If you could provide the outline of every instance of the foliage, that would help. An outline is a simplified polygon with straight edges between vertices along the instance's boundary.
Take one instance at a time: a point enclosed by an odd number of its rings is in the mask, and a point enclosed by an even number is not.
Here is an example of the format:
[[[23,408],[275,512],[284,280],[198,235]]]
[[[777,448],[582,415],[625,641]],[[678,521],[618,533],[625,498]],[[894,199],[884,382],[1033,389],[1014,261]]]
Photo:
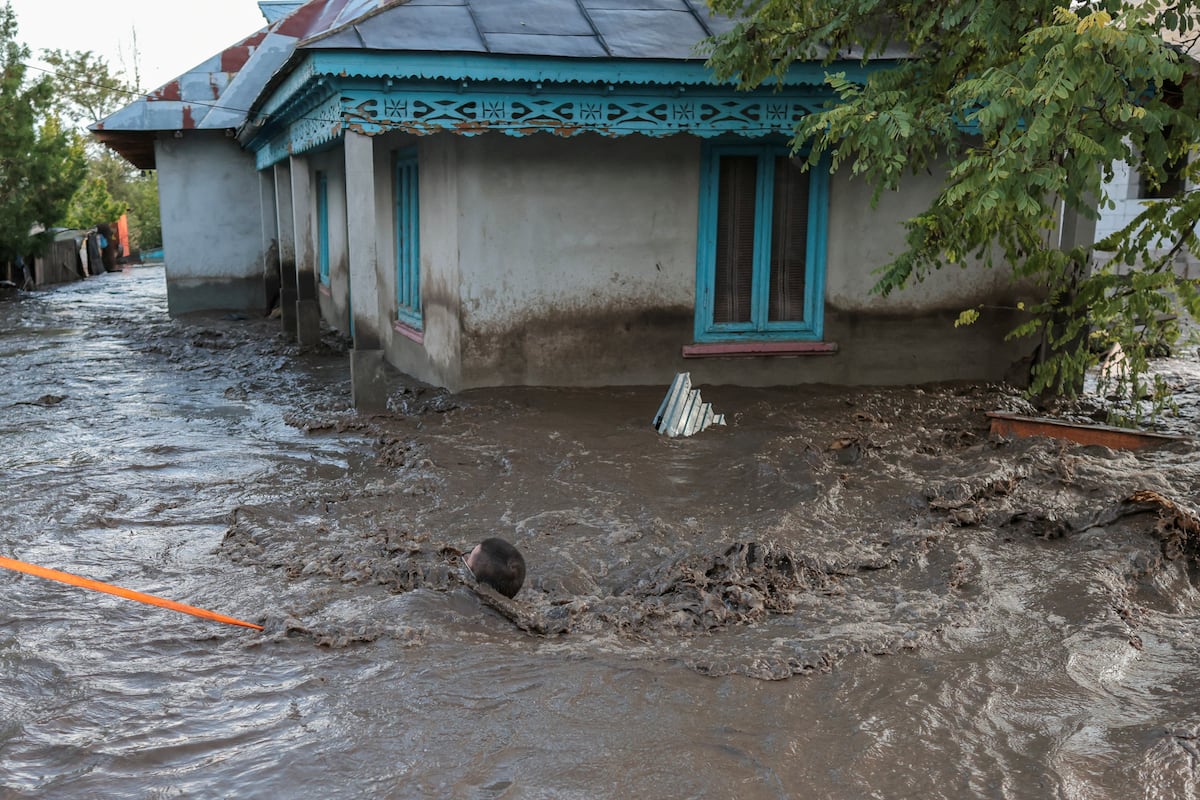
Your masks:
[[[102,223],[114,221],[127,211],[125,205],[111,195],[103,179],[98,177],[89,177],[82,183],[72,197],[64,223],[68,227],[84,229],[90,228]]]
[[[136,89],[125,78],[120,70],[113,71],[101,57],[89,51],[75,51],[55,50],[42,50],[42,60],[51,67],[48,77],[54,87],[58,111],[66,119],[78,125],[86,125],[97,121],[126,105],[136,94]]]
[[[121,213],[128,213],[131,245],[136,248],[161,247],[161,229],[157,193],[157,178],[152,174],[143,174],[110,150],[95,143],[88,153],[88,179],[80,188],[72,204],[81,211],[72,221],[82,227],[90,227],[101,221],[115,220]],[[89,51],[44,50],[41,58],[51,67],[53,80],[59,100],[58,111],[82,127],[115,112],[136,95],[136,86],[128,81],[121,70],[112,70],[102,58]]]
[[[81,137],[74,131],[63,126],[51,111],[54,99],[52,82],[45,78],[27,80],[25,61],[29,56],[28,49],[16,41],[17,23],[11,5],[7,3],[0,9],[0,119],[4,120],[0,128],[0,258],[11,258],[37,249],[38,243],[30,238],[30,230],[37,224],[51,226],[61,222],[71,197],[83,176],[85,156]]]
[[[1060,221],[1095,220],[1114,162],[1128,162],[1153,182],[1161,182],[1200,142],[1200,91],[1195,63],[1163,40],[1192,44],[1200,29],[1200,13],[1194,0],[1145,4],[1136,0],[958,0],[710,0],[713,9],[746,20],[714,40],[710,63],[717,75],[748,88],[773,82],[796,60],[835,61],[838,53],[861,52],[869,77],[858,84],[833,71],[826,78],[837,100],[799,123],[793,144],[810,144],[810,166],[827,154],[833,166],[872,182],[876,195],[898,187],[905,176],[947,163],[945,180],[931,205],[906,222],[906,250],[879,271],[875,290],[887,295],[948,264],[999,265],[1044,288],[1044,300],[1028,308],[1029,318],[1009,336],[1038,336],[1043,345],[1030,389],[1037,394],[1072,395],[1107,344],[1119,341],[1127,359],[1130,396],[1142,393],[1150,345],[1171,338],[1169,315],[1181,308],[1200,315],[1196,284],[1178,279],[1173,269],[1176,253],[1198,251],[1194,230],[1200,219],[1200,193],[1193,191],[1151,204],[1124,230],[1099,246],[1115,256],[1108,267],[1095,268],[1089,243],[1060,236]],[[1195,160],[1184,169],[1192,185],[1200,178]]]
[[[132,178],[124,184],[122,196],[129,208],[130,235],[132,247],[142,250],[146,250],[162,246],[162,235],[158,194],[157,174],[153,172],[148,172]]]
[[[127,213],[131,245],[135,249],[147,249],[161,246],[161,226],[157,190],[157,176],[152,172],[143,172],[134,168],[120,156],[106,148],[90,153],[88,161],[88,178],[72,202],[85,203],[81,195],[87,195],[96,210],[73,219],[73,223],[87,228],[102,221],[114,220],[122,213]],[[104,213],[113,213],[108,218]]]

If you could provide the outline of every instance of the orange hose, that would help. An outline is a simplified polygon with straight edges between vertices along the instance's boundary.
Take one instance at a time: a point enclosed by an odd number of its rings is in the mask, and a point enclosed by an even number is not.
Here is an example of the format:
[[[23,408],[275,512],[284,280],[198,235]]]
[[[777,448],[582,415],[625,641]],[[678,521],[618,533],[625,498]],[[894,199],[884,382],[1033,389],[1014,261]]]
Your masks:
[[[0,567],[92,590],[109,594],[227,624],[241,626],[263,631],[263,626],[148,594],[85,578],[75,575],[0,556]]]

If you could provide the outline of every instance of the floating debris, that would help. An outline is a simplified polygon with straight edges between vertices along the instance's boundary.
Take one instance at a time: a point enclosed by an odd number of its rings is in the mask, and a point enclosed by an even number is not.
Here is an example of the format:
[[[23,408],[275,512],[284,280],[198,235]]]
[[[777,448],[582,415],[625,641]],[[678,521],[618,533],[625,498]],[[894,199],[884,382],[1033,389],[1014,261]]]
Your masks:
[[[1018,437],[1041,436],[1066,440],[1085,445],[1101,445],[1114,449],[1134,449],[1174,442],[1189,441],[1189,437],[1101,425],[1073,423],[1054,419],[1027,417],[997,412],[988,412],[991,434],[998,436],[1014,436]]]
[[[673,438],[679,436],[690,436],[714,424],[725,425],[724,414],[714,414],[710,403],[703,402],[698,390],[692,389],[689,372],[677,374],[655,416],[653,424],[658,432]]]
[[[67,395],[60,395],[46,394],[33,401],[18,401],[12,404],[13,406],[22,405],[32,405],[36,406],[49,407],[57,405],[67,399]]]

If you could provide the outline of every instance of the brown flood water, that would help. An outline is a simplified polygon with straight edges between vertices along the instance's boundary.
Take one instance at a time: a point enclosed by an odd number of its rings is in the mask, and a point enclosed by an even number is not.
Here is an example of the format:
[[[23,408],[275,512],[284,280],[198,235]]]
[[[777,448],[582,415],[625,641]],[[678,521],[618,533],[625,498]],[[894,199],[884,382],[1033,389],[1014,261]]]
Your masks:
[[[985,411],[1028,411],[1016,394],[998,386],[749,389],[699,386],[728,423],[683,440],[661,438],[649,424],[667,386],[592,390],[510,389],[448,394],[398,382],[390,414],[362,417],[349,408],[348,360],[336,336],[308,353],[284,341],[274,319],[167,318],[162,269],[146,268],[0,301],[2,384],[0,554],[126,586],[265,624],[260,634],[8,572],[0,575],[0,798],[459,798],[964,798],[1197,798],[1200,794],[1200,551],[1185,517],[1160,520],[1159,507],[1126,502],[1135,490],[1149,490],[1187,510],[1200,507],[1200,447],[1187,443],[1134,454],[1039,440],[990,441]],[[525,552],[530,577],[513,604],[473,590],[455,556],[489,534],[509,538]],[[1159,365],[1178,388],[1184,415],[1170,424],[1192,434],[1200,417],[1200,364],[1192,345]]]

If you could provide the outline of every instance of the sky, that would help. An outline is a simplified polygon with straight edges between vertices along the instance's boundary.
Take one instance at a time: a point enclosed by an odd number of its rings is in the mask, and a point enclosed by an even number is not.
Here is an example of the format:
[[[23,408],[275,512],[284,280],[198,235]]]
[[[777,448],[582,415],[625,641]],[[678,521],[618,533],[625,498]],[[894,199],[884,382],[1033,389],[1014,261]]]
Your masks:
[[[179,76],[209,57],[262,28],[266,24],[255,0],[104,0],[100,2],[80,0],[9,0],[17,16],[17,38],[32,51],[31,65],[40,66],[38,55],[42,49],[89,50],[101,56],[113,70],[121,69],[132,82],[136,62],[143,90],[152,90]]]

